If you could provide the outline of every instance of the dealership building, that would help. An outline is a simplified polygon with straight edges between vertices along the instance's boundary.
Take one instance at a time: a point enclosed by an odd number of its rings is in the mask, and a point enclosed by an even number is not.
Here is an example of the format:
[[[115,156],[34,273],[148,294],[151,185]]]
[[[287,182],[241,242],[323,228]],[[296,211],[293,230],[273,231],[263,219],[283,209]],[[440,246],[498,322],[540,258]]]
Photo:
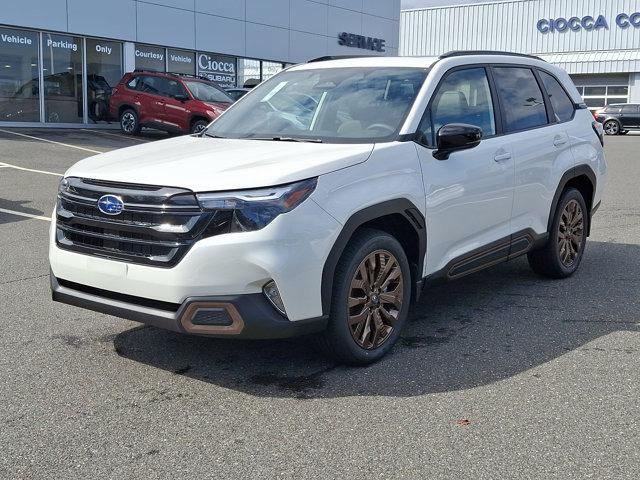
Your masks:
[[[412,56],[435,56],[451,50],[495,50],[534,54],[553,64],[562,67],[570,74],[588,106],[593,109],[612,103],[640,102],[640,2],[623,0],[571,1],[545,0],[512,0],[401,11],[400,54]]]
[[[400,0],[108,0],[24,0],[24,2],[7,2],[0,11],[0,126],[64,126],[105,124],[105,105],[112,90],[124,73],[139,69],[205,76],[224,88],[253,85],[274,75],[288,65],[327,55],[398,55]]]

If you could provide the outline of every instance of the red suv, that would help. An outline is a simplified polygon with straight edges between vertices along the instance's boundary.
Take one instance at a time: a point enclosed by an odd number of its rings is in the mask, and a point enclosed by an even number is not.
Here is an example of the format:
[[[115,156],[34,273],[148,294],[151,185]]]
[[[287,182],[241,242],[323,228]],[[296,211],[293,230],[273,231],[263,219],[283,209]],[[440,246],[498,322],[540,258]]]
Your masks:
[[[167,73],[136,71],[132,73],[126,73],[112,93],[110,101],[110,113],[113,118],[118,118],[123,132],[130,135],[138,134],[142,127],[150,127],[170,132],[189,133],[199,133],[213,120],[229,107],[234,101],[229,95],[205,78]]]

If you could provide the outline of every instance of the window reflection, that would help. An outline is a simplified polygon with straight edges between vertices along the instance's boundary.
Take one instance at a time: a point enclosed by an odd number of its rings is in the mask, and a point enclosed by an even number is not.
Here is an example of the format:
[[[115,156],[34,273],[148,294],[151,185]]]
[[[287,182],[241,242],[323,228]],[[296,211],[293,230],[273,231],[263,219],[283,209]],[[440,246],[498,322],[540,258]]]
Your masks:
[[[62,35],[43,34],[43,63],[45,107],[45,121],[51,123],[78,123],[83,121],[82,72],[82,38]]]
[[[0,121],[18,122],[29,121],[36,122],[40,120],[39,97],[38,48],[38,33],[12,29],[0,28]]]
[[[87,49],[87,82],[88,112],[89,120],[95,122],[108,120],[109,110],[109,103],[112,89],[119,81],[123,75],[122,62],[122,47],[120,43],[100,40],[88,39],[86,43]]]

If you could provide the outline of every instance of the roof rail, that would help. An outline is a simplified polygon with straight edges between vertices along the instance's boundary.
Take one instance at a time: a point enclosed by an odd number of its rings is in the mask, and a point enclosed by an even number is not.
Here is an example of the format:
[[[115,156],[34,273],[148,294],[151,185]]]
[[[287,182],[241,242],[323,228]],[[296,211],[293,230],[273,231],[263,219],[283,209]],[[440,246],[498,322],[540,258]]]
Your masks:
[[[378,57],[375,55],[339,55],[335,56],[324,56],[312,59],[307,61],[307,63],[312,63],[333,60],[352,59],[363,58],[367,58]]]
[[[541,58],[537,56],[527,54],[511,52],[502,51],[480,50],[461,50],[459,51],[450,51],[443,54],[439,56],[439,59],[472,55],[493,55],[510,56],[523,57],[546,61]]]
[[[136,68],[133,72],[136,73],[150,73],[157,74],[170,75],[180,77],[185,77],[198,79],[210,81],[208,77],[201,75],[196,75],[183,73],[173,72],[166,72],[157,70],[153,70],[140,68]]]

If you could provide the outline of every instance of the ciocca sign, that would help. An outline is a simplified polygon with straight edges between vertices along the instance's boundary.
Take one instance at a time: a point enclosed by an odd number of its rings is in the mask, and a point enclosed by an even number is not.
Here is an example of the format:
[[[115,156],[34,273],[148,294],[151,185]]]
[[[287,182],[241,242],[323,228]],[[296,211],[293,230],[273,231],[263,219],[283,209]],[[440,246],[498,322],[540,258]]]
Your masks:
[[[583,31],[591,31],[603,29],[609,30],[609,22],[604,15],[599,15],[595,16],[589,15],[579,17],[575,16],[568,18],[561,17],[559,18],[546,18],[538,20],[536,26],[538,31],[544,34],[556,32],[563,32],[572,31],[576,32]],[[615,19],[615,24],[618,28],[625,29],[631,27],[640,28],[640,12],[628,14],[623,12],[618,14]]]

